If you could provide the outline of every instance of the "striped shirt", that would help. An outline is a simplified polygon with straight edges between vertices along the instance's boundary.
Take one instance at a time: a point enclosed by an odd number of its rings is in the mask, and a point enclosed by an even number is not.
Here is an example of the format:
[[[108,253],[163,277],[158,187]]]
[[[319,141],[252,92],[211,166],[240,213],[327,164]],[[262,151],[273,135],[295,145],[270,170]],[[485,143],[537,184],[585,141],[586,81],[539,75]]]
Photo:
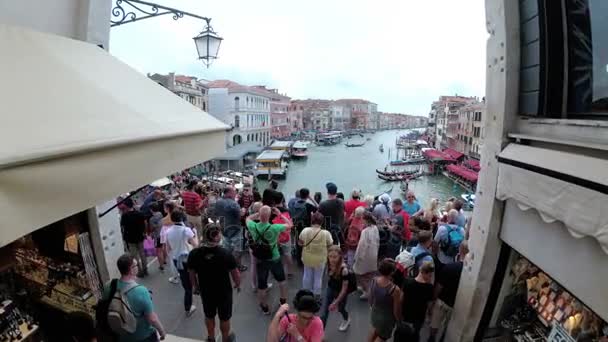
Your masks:
[[[199,207],[203,199],[196,193],[191,191],[184,191],[181,196],[182,196],[184,208],[185,208],[186,214],[193,216],[200,216],[200,209]]]

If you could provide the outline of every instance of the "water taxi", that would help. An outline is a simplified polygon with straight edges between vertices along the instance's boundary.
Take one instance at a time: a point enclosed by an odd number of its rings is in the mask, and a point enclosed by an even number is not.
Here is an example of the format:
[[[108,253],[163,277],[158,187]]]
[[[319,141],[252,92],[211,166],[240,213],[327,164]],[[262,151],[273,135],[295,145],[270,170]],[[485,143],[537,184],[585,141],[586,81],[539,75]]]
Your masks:
[[[254,175],[257,177],[281,178],[285,178],[287,170],[287,163],[285,160],[286,155],[286,151],[280,150],[266,150],[261,153],[256,159],[256,165],[254,171]]]
[[[308,145],[309,143],[305,141],[297,141],[292,145],[291,154],[293,158],[307,158],[308,154],[307,149],[308,149]]]
[[[325,146],[338,144],[342,139],[342,132],[338,131],[330,131],[332,132],[321,133],[317,134],[316,139],[316,143],[319,145],[323,145]]]
[[[268,147],[272,150],[276,150],[289,151],[289,150],[292,146],[293,142],[291,141],[282,141],[276,140]]]

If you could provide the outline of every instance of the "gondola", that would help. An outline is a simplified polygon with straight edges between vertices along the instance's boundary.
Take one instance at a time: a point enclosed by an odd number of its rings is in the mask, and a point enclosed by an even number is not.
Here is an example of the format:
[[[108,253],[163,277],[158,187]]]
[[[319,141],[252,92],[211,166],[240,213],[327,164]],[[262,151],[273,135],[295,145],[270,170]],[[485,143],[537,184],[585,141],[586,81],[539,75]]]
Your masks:
[[[345,146],[348,147],[359,147],[364,146],[365,143],[358,143],[360,144],[352,143],[346,143]]]
[[[409,175],[391,176],[386,176],[378,173],[378,177],[383,180],[388,181],[409,181],[418,178],[423,175],[422,171],[417,173]]]
[[[380,169],[376,169],[376,172],[384,176],[394,176],[411,175],[416,173],[420,171],[418,170],[413,170],[393,171],[385,171]]]
[[[390,165],[395,166],[403,165],[416,164],[424,163],[427,160],[423,157],[416,157],[407,159],[399,160],[395,160],[390,162]]]

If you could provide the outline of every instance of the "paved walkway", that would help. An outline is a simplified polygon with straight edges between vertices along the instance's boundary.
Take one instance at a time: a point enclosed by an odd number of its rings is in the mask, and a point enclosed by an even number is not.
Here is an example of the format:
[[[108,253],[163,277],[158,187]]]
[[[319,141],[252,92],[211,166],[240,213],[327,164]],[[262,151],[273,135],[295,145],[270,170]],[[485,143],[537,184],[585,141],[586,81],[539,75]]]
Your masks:
[[[151,290],[156,310],[169,336],[166,341],[184,342],[203,341],[206,337],[206,330],[204,326],[201,301],[199,296],[193,300],[198,309],[190,318],[186,317],[183,307],[183,290],[180,285],[168,283],[168,274],[159,272],[157,263],[151,263],[149,268],[150,276],[139,281]],[[242,272],[243,279],[242,286],[243,290],[239,293],[234,292],[234,300],[232,326],[238,342],[265,342],[267,328],[273,316],[263,316],[258,308],[256,297],[250,286],[250,271]],[[341,315],[335,311],[330,314],[326,331],[326,341],[365,341],[370,327],[369,320],[369,308],[367,302],[359,300],[358,293],[352,293],[349,298],[347,309],[351,315],[351,326],[347,332],[339,332],[337,328],[341,321]],[[299,271],[289,282],[289,302],[301,286],[301,271]],[[274,310],[279,306],[278,293],[278,287],[274,286],[269,292],[269,297]]]

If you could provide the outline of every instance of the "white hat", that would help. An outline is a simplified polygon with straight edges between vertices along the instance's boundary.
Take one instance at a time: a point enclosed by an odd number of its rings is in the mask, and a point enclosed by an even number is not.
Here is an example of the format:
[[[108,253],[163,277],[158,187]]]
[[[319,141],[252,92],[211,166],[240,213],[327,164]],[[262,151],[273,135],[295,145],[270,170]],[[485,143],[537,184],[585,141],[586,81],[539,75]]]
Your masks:
[[[379,197],[379,198],[381,202],[386,203],[387,203],[391,201],[391,197],[387,194],[385,193],[383,194]]]

